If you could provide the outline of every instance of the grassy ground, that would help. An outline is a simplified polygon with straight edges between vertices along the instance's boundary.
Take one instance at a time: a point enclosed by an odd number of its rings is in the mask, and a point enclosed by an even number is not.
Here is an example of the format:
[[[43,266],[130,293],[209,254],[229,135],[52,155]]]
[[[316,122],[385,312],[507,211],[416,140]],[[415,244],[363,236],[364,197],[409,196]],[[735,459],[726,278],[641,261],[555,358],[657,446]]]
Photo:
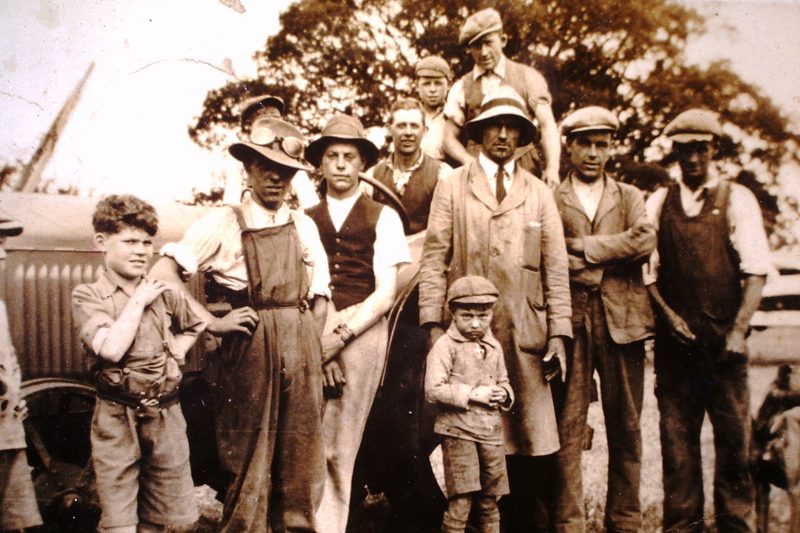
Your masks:
[[[659,432],[659,417],[653,390],[654,378],[652,367],[647,366],[644,405],[642,418],[643,458],[641,489],[641,498],[643,513],[643,532],[661,532],[661,507],[663,498]],[[583,461],[585,501],[589,532],[603,532],[602,524],[606,492],[607,450],[605,428],[599,403],[595,403],[590,407],[589,422],[595,430],[592,450],[584,454]],[[712,429],[707,417],[703,427],[702,440],[704,463],[704,476],[707,514],[712,517],[712,483],[714,454]],[[776,366],[752,366],[749,373],[751,392],[751,406],[753,413],[761,403],[776,372]],[[207,487],[198,487],[197,492],[202,515],[202,531],[211,531],[221,516],[221,505],[214,498],[214,493]],[[788,501],[784,492],[775,488],[771,493],[770,525],[771,531],[786,531],[789,514]],[[382,514],[384,502],[378,498],[373,516]],[[383,531],[380,525],[371,524],[370,530]]]

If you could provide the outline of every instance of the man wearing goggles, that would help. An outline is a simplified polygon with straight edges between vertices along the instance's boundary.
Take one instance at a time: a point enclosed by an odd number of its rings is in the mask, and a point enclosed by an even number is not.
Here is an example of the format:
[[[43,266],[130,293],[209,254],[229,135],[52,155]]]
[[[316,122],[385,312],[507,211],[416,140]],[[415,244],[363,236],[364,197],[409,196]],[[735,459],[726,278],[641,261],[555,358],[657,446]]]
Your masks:
[[[229,304],[232,310],[218,319],[195,302],[211,333],[222,335],[221,362],[216,411],[217,438],[221,467],[229,477],[221,531],[315,531],[314,514],[320,499],[325,470],[320,411],[322,386],[320,334],[330,293],[327,257],[314,222],[300,211],[291,209],[283,202],[293,176],[299,171],[311,169],[302,159],[303,142],[301,133],[293,126],[278,119],[259,119],[251,132],[252,142],[235,143],[229,149],[232,156],[241,161],[248,176],[248,186],[240,205],[217,208],[191,226],[181,242],[168,244],[160,251],[164,257],[152,269],[152,275],[177,282],[180,270],[191,273],[201,270],[209,276],[207,296]]]

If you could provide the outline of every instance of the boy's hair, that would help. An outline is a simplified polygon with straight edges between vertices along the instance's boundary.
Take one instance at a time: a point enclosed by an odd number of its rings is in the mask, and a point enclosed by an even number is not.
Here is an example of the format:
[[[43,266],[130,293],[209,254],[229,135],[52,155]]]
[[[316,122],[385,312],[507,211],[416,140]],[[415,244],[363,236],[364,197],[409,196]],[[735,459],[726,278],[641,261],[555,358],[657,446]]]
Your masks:
[[[119,233],[125,225],[143,230],[152,237],[158,230],[158,218],[155,208],[148,203],[132,195],[110,195],[97,203],[92,220],[92,224],[95,232],[113,234]]]
[[[495,304],[494,302],[490,303],[472,303],[466,302],[452,301],[447,304],[451,313],[458,309],[490,310],[494,308]]]

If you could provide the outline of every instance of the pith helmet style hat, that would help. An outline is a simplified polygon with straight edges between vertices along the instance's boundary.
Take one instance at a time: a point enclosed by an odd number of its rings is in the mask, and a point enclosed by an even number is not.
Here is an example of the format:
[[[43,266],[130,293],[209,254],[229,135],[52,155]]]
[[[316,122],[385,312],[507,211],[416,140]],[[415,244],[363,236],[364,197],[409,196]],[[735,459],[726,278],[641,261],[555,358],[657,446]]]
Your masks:
[[[562,121],[561,128],[561,133],[568,136],[575,133],[595,131],[604,132],[615,132],[619,127],[619,122],[615,114],[606,108],[598,106],[588,106],[576,110],[570,114]]]
[[[422,59],[416,64],[415,71],[416,77],[446,77],[448,80],[452,80],[452,73],[449,64],[442,57],[436,56],[429,56]]]
[[[285,105],[284,101],[281,97],[272,95],[259,95],[245,100],[239,104],[239,109],[242,125],[248,124],[251,119],[255,116],[258,110],[267,107],[274,107],[278,109],[282,116],[285,111]]]
[[[681,113],[670,122],[665,128],[663,133],[676,143],[709,142],[722,136],[722,129],[716,113],[705,109],[695,108]]]
[[[243,162],[249,159],[254,153],[280,165],[293,169],[309,171],[313,169],[302,160],[304,151],[304,139],[302,134],[296,127],[284,121],[277,119],[258,119],[253,124],[250,136],[252,142],[239,142],[230,146],[229,151],[233,157]]]
[[[330,119],[323,128],[318,138],[310,143],[305,151],[306,159],[316,167],[320,166],[322,155],[329,144],[336,142],[344,142],[354,144],[358,149],[364,161],[366,170],[376,163],[379,153],[378,148],[366,136],[366,132],[361,122],[358,118],[349,115],[339,114]]]
[[[488,304],[493,303],[499,298],[499,292],[495,285],[489,280],[481,276],[473,275],[469,275],[457,279],[450,287],[447,294],[448,304],[452,303],[467,304]]]
[[[498,31],[502,31],[503,25],[500,15],[494,8],[487,8],[473,14],[466,19],[459,33],[458,42],[459,46],[469,45],[487,34]]]
[[[23,232],[23,228],[22,224],[18,221],[10,218],[6,215],[0,214],[0,236],[7,237],[15,236],[19,235]]]
[[[514,117],[521,126],[519,145],[524,146],[532,141],[536,128],[526,112],[526,106],[519,94],[510,86],[503,85],[492,91],[484,97],[479,115],[467,122],[465,126],[468,137],[473,140],[480,142],[481,135],[485,127],[497,117]]]

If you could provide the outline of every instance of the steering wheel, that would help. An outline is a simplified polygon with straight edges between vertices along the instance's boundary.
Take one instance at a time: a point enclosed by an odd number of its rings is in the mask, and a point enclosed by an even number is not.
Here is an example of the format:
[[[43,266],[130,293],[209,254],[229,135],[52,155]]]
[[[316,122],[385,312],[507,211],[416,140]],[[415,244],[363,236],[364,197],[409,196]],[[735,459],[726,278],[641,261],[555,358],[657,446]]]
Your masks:
[[[392,190],[382,183],[374,178],[370,177],[363,173],[359,173],[359,179],[371,185],[375,189],[382,193],[388,200],[391,205],[389,205],[397,211],[401,219],[405,233],[408,234],[410,227],[410,223],[407,211],[406,210],[397,196]]]

